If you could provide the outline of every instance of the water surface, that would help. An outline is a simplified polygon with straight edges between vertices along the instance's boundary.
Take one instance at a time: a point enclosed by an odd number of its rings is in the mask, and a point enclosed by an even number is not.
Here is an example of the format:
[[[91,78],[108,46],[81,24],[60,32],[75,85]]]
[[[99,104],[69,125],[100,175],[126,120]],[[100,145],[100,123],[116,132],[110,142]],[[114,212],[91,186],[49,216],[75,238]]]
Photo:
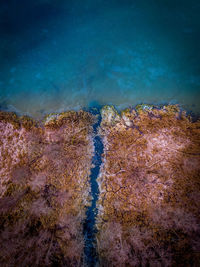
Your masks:
[[[29,114],[37,117],[48,112],[92,107],[93,103],[104,104],[113,104],[119,109],[145,102],[157,104],[168,103],[179,103],[182,107],[200,114],[200,55],[199,51],[200,43],[200,2],[196,0],[187,1],[183,0],[91,0],[37,0],[33,1],[21,0],[2,0],[0,6],[0,109],[7,109]]]

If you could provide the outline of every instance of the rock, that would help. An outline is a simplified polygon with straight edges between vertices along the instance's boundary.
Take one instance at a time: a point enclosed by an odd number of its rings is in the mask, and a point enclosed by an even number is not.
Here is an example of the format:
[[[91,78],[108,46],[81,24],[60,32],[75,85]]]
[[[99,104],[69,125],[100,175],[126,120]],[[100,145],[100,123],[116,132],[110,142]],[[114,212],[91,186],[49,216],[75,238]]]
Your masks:
[[[110,126],[108,125],[114,125],[118,122],[120,121],[120,117],[118,113],[113,106],[104,106],[101,111],[102,120],[102,124]]]

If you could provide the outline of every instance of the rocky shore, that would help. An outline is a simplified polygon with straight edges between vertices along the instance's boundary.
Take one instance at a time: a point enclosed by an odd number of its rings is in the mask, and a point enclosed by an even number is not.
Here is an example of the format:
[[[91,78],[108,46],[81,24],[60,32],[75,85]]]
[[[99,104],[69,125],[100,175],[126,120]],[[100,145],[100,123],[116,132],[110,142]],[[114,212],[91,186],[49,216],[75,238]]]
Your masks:
[[[200,121],[193,122],[188,116],[175,105],[164,106],[160,108],[148,105],[140,105],[133,109],[127,109],[119,113],[111,106],[104,106],[101,110],[101,123],[98,129],[98,133],[104,145],[104,151],[100,158],[102,162],[97,180],[99,189],[91,186],[90,176],[97,148],[94,149],[94,131],[93,126],[96,121],[95,115],[85,111],[51,114],[42,121],[36,121],[26,116],[20,117],[8,112],[0,112],[0,239],[1,243],[0,256],[0,266],[86,266],[84,251],[86,252],[83,225],[87,220],[87,206],[95,207],[96,248],[95,256],[99,266],[198,266],[200,262],[200,217],[199,213],[200,191]],[[96,191],[99,191],[98,197],[94,197]]]

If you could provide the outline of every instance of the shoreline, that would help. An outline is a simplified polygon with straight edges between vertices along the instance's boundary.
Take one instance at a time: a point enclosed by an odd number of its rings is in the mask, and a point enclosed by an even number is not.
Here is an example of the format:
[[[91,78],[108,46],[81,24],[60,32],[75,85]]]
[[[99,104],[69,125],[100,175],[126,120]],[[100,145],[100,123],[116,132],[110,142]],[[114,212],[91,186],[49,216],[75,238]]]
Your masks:
[[[176,106],[180,111],[181,112],[185,112],[187,117],[191,118],[192,122],[194,122],[200,119],[200,110],[196,112],[193,110],[182,107],[182,105],[178,103],[172,104],[166,102],[164,103],[158,104],[154,104],[146,102],[140,102],[140,103],[133,105],[123,105],[123,107],[117,106],[113,104],[105,104],[99,105],[101,104],[96,103],[90,107],[78,107],[74,109],[63,109],[56,111],[51,111],[49,112],[45,111],[41,112],[41,114],[37,116],[33,116],[32,114],[26,112],[22,112],[18,110],[17,110],[13,107],[8,108],[4,108],[0,104],[0,112],[7,113],[15,114],[18,118],[25,117],[29,118],[37,122],[41,122],[45,121],[46,118],[52,115],[56,115],[63,114],[67,112],[77,112],[82,111],[89,112],[90,114],[90,110],[95,109],[101,110],[103,107],[108,106],[114,107],[114,108],[118,113],[120,116],[126,109],[135,110],[135,111],[141,106],[147,106],[152,107],[159,110],[166,106]]]

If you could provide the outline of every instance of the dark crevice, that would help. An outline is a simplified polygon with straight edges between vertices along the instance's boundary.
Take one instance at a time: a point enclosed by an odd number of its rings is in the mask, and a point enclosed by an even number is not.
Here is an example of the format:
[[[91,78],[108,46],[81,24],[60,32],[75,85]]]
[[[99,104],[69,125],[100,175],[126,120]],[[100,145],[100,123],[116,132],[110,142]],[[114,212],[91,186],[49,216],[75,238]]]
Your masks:
[[[100,168],[102,161],[101,156],[103,152],[103,144],[101,139],[97,132],[98,132],[98,127],[100,126],[101,120],[100,109],[94,108],[89,111],[93,114],[97,116],[97,120],[93,126],[94,138],[94,144],[95,150],[94,155],[92,159],[92,162],[94,166],[91,170],[90,180],[91,190],[92,201],[86,212],[86,219],[84,223],[83,230],[85,241],[84,253],[85,257],[85,264],[90,267],[91,266],[96,266],[98,262],[98,257],[96,249],[96,242],[95,235],[97,231],[95,224],[98,211],[96,205],[99,195],[99,190],[97,180],[97,178],[99,174]]]

